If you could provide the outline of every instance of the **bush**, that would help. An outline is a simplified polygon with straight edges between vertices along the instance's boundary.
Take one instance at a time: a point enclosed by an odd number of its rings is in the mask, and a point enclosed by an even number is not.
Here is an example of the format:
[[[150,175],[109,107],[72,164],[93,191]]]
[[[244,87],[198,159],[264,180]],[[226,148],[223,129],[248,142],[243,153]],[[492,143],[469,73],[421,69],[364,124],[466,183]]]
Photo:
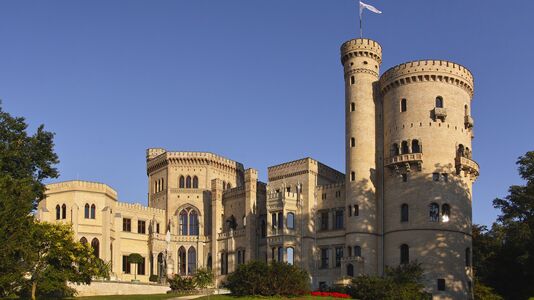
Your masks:
[[[343,298],[351,298],[351,296],[347,294],[343,293],[335,292],[328,292],[316,291],[309,293],[313,296],[320,297],[324,297]]]
[[[309,278],[307,272],[295,266],[280,262],[274,262],[268,266],[265,262],[253,261],[239,266],[236,271],[228,275],[227,280],[224,286],[230,290],[233,295],[238,296],[256,295],[267,296],[291,296],[307,294],[309,291]]]
[[[168,278],[167,280],[169,284],[172,291],[175,292],[191,291],[195,289],[195,285],[194,281],[192,277],[183,277],[177,274],[175,274],[172,278]]]
[[[153,275],[150,275],[149,280],[151,282],[159,282],[159,276],[155,274],[151,274]]]
[[[214,280],[214,275],[212,271],[212,270],[205,268],[198,268],[193,276],[194,282],[196,287],[200,289],[204,289],[213,284]]]

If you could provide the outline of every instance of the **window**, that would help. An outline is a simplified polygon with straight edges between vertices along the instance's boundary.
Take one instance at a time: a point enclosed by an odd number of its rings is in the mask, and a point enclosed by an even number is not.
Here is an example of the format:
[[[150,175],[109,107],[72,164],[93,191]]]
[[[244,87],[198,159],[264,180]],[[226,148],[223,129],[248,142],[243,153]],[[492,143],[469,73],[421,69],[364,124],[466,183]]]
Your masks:
[[[271,218],[272,219],[271,222],[272,229],[275,229],[277,226],[277,213],[272,213]]]
[[[238,265],[246,263],[245,262],[245,249],[242,249],[237,251],[237,263]]]
[[[178,271],[180,275],[186,275],[186,251],[184,247],[182,246],[181,246],[178,251]]]
[[[408,222],[409,220],[409,208],[408,204],[405,204],[405,203],[401,205],[401,222]]]
[[[354,181],[355,179],[355,173],[353,170],[351,173],[351,181]]]
[[[352,207],[350,205],[346,208],[348,209],[348,214],[350,218],[352,215]]]
[[[341,247],[336,247],[335,250],[335,267],[341,267],[341,260],[343,256],[343,248]]]
[[[413,141],[412,139],[412,153],[421,153],[421,146],[418,140],[414,139]]]
[[[326,211],[324,211],[320,213],[320,219],[321,217],[320,224],[320,230],[328,230],[329,226],[328,227],[329,219],[329,213]]]
[[[271,250],[271,260],[274,261],[275,259],[275,253],[276,249],[274,246]]]
[[[266,221],[264,220],[262,220],[261,223],[261,237],[264,238],[266,237],[267,233],[266,225]]]
[[[283,212],[279,212],[278,215],[278,227],[279,229],[283,229],[283,225],[284,221]]]
[[[442,279],[437,279],[437,287],[438,291],[445,291],[446,287],[446,284],[445,279],[440,278]]]
[[[355,139],[353,136],[351,139],[351,144],[350,142],[351,146],[351,147],[355,147]]]
[[[294,213],[290,212],[289,214],[288,212],[287,219],[287,228],[290,229],[294,229],[295,225],[295,217]]]
[[[408,176],[405,172],[403,175],[402,173],[402,180],[403,182],[407,182]]]
[[[140,234],[145,234],[146,232],[146,221],[142,220],[138,220],[138,225],[137,232]]]
[[[442,207],[442,222],[449,222],[450,218],[450,206],[447,204],[443,204]]]
[[[353,277],[354,275],[354,268],[352,264],[348,264],[347,267],[347,276]]]
[[[198,178],[199,177],[195,176],[193,178],[193,188],[198,188]]]
[[[96,206],[93,204],[92,203],[90,210],[90,217],[91,219],[95,219],[96,217]]]
[[[341,209],[339,209],[335,211],[335,225],[334,229],[343,229],[344,226],[343,221],[344,211]]]
[[[60,204],[56,205],[56,220],[59,220],[61,217],[61,209],[59,205]]]
[[[401,111],[402,112],[406,112],[407,110],[407,100],[403,98],[404,99],[401,99],[400,107]]]
[[[185,188],[185,180],[184,176],[180,176],[179,181],[179,188]]]
[[[401,146],[402,150],[402,154],[406,154],[410,152],[409,148],[408,143],[407,141],[402,141]]]
[[[439,181],[440,175],[439,173],[433,173],[433,181]]]
[[[62,219],[66,219],[66,210],[67,212],[66,207],[66,206],[64,203],[62,206]]]
[[[286,250],[287,254],[286,252],[287,258],[287,263],[291,265],[295,264],[294,263],[294,248],[290,247],[289,246]]]
[[[188,214],[186,210],[184,209],[180,211],[179,218],[179,234],[182,235],[187,235],[188,231]]]
[[[471,252],[470,248],[466,248],[465,253],[465,266],[467,267],[471,267]]]
[[[350,83],[351,85],[355,84],[355,78],[356,77],[352,76],[350,78]]]
[[[186,178],[186,188],[191,188],[192,186],[191,178],[192,177],[188,176]]]
[[[195,248],[191,246],[188,250],[188,274],[194,274],[196,271],[197,260],[196,256],[196,250]]]
[[[231,189],[231,184],[228,182],[226,186],[227,189]]]
[[[221,275],[225,275],[228,274],[228,255],[226,252],[222,252],[221,255],[221,261],[220,259],[221,265]]]
[[[359,216],[359,205],[354,205],[354,216]]]
[[[127,232],[131,232],[131,219],[129,218],[123,218],[123,231]]]
[[[436,203],[431,203],[429,207],[429,213],[430,221],[433,222],[439,222],[439,205]]]
[[[442,173],[442,175],[444,182],[448,182],[448,173]]]
[[[86,203],[84,207],[84,217],[85,219],[89,219],[90,217],[90,208],[89,204]]]
[[[128,260],[128,256],[127,255],[123,255],[122,258],[122,269],[123,273],[128,274],[132,273],[131,272],[131,266]]]
[[[99,258],[99,240],[96,238],[94,238],[91,243],[91,248],[92,246],[94,256],[98,258]]]
[[[194,210],[192,210],[189,215],[189,235],[196,236],[200,235],[199,234],[199,226],[198,215],[196,211]]]
[[[322,200],[326,200],[327,198],[327,194],[326,193],[322,193],[321,198]]]
[[[278,247],[278,254],[277,258],[278,262],[283,262],[284,258],[283,256],[284,248],[282,247]]]
[[[291,187],[286,187],[286,192],[289,193],[291,192]]]
[[[87,244],[88,241],[87,240],[85,237],[83,237],[80,239],[80,243],[85,244]]]
[[[146,263],[145,257],[142,257],[141,261],[142,262],[138,263],[137,270],[137,274],[140,275],[145,275],[145,261]]]
[[[327,248],[323,248],[322,250],[321,248],[321,260],[320,267],[324,269],[329,267],[329,250],[331,250]]]
[[[398,144],[396,143],[395,142],[392,146],[392,156],[395,156],[400,155],[400,149]]]
[[[354,246],[354,255],[355,257],[359,257],[363,256],[361,254],[361,247],[359,246]]]
[[[160,225],[158,222],[156,225],[156,233],[158,233],[159,235],[160,231]]]
[[[402,244],[400,247],[400,264],[408,264],[409,262],[409,246],[405,244]]]
[[[443,108],[443,98],[440,96],[438,96],[437,98],[436,96],[435,107],[439,108]]]

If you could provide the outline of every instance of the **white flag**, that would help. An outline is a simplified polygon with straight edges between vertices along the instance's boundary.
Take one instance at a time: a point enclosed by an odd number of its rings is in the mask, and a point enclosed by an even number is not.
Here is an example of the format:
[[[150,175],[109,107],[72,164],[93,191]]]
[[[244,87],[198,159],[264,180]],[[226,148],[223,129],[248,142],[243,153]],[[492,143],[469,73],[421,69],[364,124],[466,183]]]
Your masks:
[[[382,12],[373,6],[362,2],[361,1],[359,2],[360,6],[360,15],[361,15],[364,9],[367,9],[374,13],[381,14]]]

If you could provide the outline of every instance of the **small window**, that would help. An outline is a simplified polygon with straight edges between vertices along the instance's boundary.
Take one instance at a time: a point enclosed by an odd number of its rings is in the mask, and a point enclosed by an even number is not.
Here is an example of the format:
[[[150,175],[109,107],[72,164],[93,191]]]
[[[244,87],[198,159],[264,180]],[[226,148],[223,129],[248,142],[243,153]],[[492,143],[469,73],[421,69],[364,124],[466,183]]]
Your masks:
[[[158,233],[159,235],[160,231],[160,225],[158,222],[156,225],[156,233]]]
[[[132,273],[131,272],[131,266],[128,260],[128,256],[127,255],[123,255],[122,258],[122,269],[123,273],[128,274]]]
[[[351,181],[355,181],[355,173],[353,170],[351,173]]]
[[[354,216],[359,216],[359,205],[354,205]]]
[[[295,227],[295,217],[294,213],[290,212],[287,216],[287,228],[290,229],[294,229]]]
[[[412,139],[412,153],[421,153],[421,148],[420,144],[418,140],[414,139],[413,141]]]
[[[402,180],[403,182],[407,182],[408,176],[407,174],[402,174]]]
[[[327,248],[323,248],[322,250],[321,248],[321,261],[320,268],[325,269],[329,267],[329,250],[331,250]]]
[[[396,143],[395,142],[392,146],[392,151],[391,149],[392,155],[393,156],[401,155],[400,154],[400,148],[398,144]]]
[[[355,110],[355,104],[353,101],[351,104],[351,112],[354,112]]]
[[[289,246],[286,250],[287,259],[287,263],[290,265],[293,265],[294,263],[294,248],[290,247]]]
[[[276,229],[277,225],[277,213],[272,213],[271,218],[271,223],[272,229]]]
[[[433,181],[439,181],[440,175],[439,173],[433,173]]]
[[[344,228],[343,219],[344,215],[344,211],[341,209],[339,209],[335,211],[335,229],[342,229]]]
[[[186,179],[186,188],[191,188],[192,186],[192,178],[189,176],[187,176]]]
[[[326,193],[322,193],[321,199],[324,200],[326,200],[327,196],[327,194]]]
[[[466,248],[465,253],[465,263],[466,267],[471,267],[471,252],[470,248]]]
[[[402,244],[400,247],[400,264],[408,264],[409,262],[409,246],[405,244]]]
[[[354,246],[354,256],[357,257],[361,257],[362,255],[361,251],[361,247],[359,246]]]
[[[343,257],[343,248],[341,247],[336,247],[335,250],[335,267],[341,267],[341,260]]]
[[[66,215],[67,211],[66,206],[64,203],[62,206],[62,219],[66,219]]]
[[[442,97],[441,96],[437,96],[439,97],[436,97],[435,107],[439,108],[443,108],[444,106],[444,102]]]
[[[352,210],[350,205],[346,208],[348,208],[348,213],[350,218],[352,215]]]
[[[408,142],[406,141],[402,141],[401,146],[402,150],[402,154],[408,154],[410,151],[408,144]]]
[[[179,188],[185,188],[185,178],[184,176],[180,176],[179,181]]]
[[[350,83],[351,85],[355,84],[355,78],[356,77],[352,76],[350,78]]]
[[[438,291],[445,291],[446,287],[446,283],[445,279],[441,278],[439,279],[437,279],[437,287]]]
[[[328,212],[324,211],[320,214],[321,221],[320,224],[320,230],[328,230],[329,226],[328,227],[329,220],[329,216]]]
[[[409,208],[408,204],[405,203],[401,205],[401,222],[408,222],[409,220]]]
[[[291,192],[291,187],[286,187],[286,192],[289,193]]]
[[[131,232],[131,219],[127,218],[123,218],[123,231],[127,232]]]
[[[59,205],[60,204],[56,205],[56,220],[60,220],[61,218],[61,209]]]
[[[283,262],[284,260],[284,248],[282,247],[278,247],[277,260],[279,262]]]
[[[198,178],[199,177],[195,176],[193,178],[193,188],[198,188]]]
[[[401,112],[406,112],[407,110],[407,100],[403,98],[402,100],[401,98],[401,105],[400,103]]]
[[[444,182],[448,182],[448,173],[442,173],[442,175]]]
[[[353,136],[351,139],[351,144],[350,142],[351,146],[351,147],[355,147],[355,139]]]
[[[431,222],[439,222],[439,205],[436,203],[431,203],[429,206],[429,217]]]
[[[145,234],[146,232],[146,222],[143,220],[138,220],[138,228],[137,232],[140,234]]]
[[[91,219],[95,219],[96,217],[96,206],[93,204],[92,203],[90,210],[90,217]]]
[[[447,204],[443,204],[442,207],[442,222],[449,222],[450,218],[450,206]]]
[[[89,219],[90,217],[90,208],[89,204],[86,203],[84,207],[84,217],[85,219]]]

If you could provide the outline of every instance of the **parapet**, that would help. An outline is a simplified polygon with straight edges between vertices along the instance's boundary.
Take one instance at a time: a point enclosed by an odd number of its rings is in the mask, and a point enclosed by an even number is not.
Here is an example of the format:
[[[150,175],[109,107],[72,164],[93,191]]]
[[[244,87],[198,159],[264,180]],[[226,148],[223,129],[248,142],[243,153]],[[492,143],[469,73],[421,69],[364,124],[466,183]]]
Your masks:
[[[471,98],[474,92],[474,81],[471,72],[463,66],[456,63],[443,60],[419,60],[405,63],[395,66],[386,71],[380,78],[380,89],[383,96],[386,93],[391,89],[401,85],[419,82],[443,82],[459,86],[468,92]]]
[[[382,49],[381,45],[377,42],[369,39],[363,38],[358,38],[347,41],[341,45],[341,61],[343,65],[348,58],[355,56],[360,56],[369,57],[375,60],[380,64],[381,63]]]
[[[80,191],[100,193],[105,194],[112,198],[112,199],[117,200],[117,192],[112,188],[106,184],[102,183],[86,181],[78,180],[70,180],[72,181],[67,181],[50,184],[46,185],[46,194],[74,191]]]
[[[210,152],[179,151],[167,151],[164,149],[147,149],[147,159],[148,157],[148,153],[157,154],[157,156],[153,156],[154,159],[147,161],[147,170],[149,174],[153,171],[169,163],[193,165],[195,164],[204,165],[211,165],[223,169],[230,170],[228,171],[244,172],[243,164]]]

